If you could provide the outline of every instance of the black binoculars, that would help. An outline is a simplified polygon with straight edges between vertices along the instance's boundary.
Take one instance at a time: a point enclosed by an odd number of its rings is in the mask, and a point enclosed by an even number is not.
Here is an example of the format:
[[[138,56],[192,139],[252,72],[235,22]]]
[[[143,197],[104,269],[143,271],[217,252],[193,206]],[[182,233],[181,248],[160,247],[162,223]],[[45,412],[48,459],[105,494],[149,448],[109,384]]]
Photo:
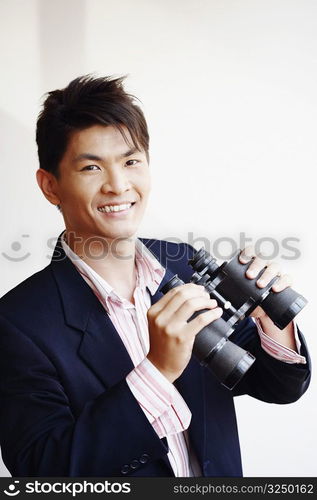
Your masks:
[[[235,253],[231,260],[218,266],[215,258],[201,247],[188,262],[195,271],[189,281],[204,286],[211,298],[216,299],[218,304],[224,311],[222,317],[214,321],[202,329],[196,336],[192,352],[202,365],[208,367],[222,384],[230,390],[236,385],[251,366],[256,359],[253,355],[228,339],[239,322],[250,314],[259,304],[278,328],[284,329],[303,308],[308,301],[289,286],[280,292],[272,292],[272,287],[279,276],[274,277],[265,288],[259,288],[255,283],[263,273],[265,268],[253,279],[249,279],[244,275],[250,263],[243,264],[239,260],[240,250]],[[173,288],[185,284],[176,274],[159,290],[164,294]],[[187,321],[191,320],[209,309],[204,309],[194,313]]]

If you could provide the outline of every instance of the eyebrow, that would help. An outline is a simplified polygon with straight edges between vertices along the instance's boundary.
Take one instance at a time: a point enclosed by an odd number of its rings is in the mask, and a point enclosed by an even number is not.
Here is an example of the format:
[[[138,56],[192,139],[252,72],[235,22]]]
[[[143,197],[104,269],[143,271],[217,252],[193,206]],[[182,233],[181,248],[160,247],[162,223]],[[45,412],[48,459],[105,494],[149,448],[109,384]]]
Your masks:
[[[81,154],[80,154],[74,158],[73,162],[78,162],[84,160],[89,160],[101,162],[105,161],[105,158],[103,158],[97,155],[89,153],[83,153]],[[133,147],[128,150],[117,157],[116,159],[124,158],[128,157],[137,152],[141,152],[135,147]]]

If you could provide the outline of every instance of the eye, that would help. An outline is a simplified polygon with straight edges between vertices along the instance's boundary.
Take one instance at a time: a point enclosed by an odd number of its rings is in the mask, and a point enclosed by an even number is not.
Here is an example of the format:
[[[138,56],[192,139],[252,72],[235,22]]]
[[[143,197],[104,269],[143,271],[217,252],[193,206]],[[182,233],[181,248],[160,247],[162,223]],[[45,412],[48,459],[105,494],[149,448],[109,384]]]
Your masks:
[[[140,162],[140,160],[132,159],[130,161],[129,159],[126,163],[127,166],[131,166],[135,165]]]
[[[101,168],[97,165],[88,165],[84,167],[80,170],[85,170],[90,171],[94,170],[96,167],[96,169],[100,169]]]

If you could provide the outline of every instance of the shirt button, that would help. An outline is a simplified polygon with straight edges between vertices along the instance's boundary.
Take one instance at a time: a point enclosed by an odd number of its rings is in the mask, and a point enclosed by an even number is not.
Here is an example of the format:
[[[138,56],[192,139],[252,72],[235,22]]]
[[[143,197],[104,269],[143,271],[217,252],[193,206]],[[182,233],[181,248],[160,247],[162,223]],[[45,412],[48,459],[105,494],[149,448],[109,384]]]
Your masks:
[[[134,460],[130,463],[130,467],[133,469],[137,469],[138,468],[140,464],[138,460],[134,459],[136,460]]]
[[[123,474],[127,474],[129,472],[130,468],[130,466],[126,464],[126,465],[123,466],[121,470],[122,475]]]
[[[146,454],[142,454],[139,460],[141,464],[143,464],[147,463],[149,459],[149,455]]]

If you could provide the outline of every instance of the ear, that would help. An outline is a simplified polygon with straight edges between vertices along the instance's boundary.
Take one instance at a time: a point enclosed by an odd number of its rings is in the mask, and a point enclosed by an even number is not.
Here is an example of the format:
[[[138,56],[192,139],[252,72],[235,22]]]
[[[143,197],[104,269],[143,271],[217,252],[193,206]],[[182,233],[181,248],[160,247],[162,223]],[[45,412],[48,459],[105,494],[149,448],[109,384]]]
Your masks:
[[[58,182],[55,176],[51,173],[41,168],[37,170],[36,175],[37,182],[41,190],[48,201],[55,205],[60,205],[60,199],[58,195]]]

